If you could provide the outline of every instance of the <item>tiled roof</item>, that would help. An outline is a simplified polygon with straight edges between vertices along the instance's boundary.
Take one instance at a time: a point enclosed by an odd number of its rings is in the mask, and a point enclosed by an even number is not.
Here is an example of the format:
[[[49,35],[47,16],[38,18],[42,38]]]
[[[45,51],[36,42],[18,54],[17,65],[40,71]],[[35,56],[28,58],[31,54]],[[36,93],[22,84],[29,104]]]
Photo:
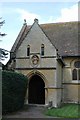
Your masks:
[[[41,24],[40,26],[41,28],[45,33],[48,37],[52,43],[54,45],[55,45],[58,50],[58,53],[62,56],[77,56],[79,55],[80,57],[80,51],[79,47],[80,49],[80,43],[79,45],[80,41],[79,36],[80,35],[79,24],[78,22],[66,22],[62,23],[53,23]],[[18,42],[17,46],[15,46],[15,50],[19,47],[20,43],[24,40],[24,38],[27,34],[30,28],[30,26],[27,26],[26,29],[25,28],[22,34],[23,38],[22,36]],[[13,50],[14,49],[10,50],[13,51]],[[24,32],[24,36],[23,34]]]
[[[80,43],[79,45],[80,38],[79,40],[79,36],[78,32],[79,34],[79,28],[78,30],[79,23],[77,22],[66,22],[64,23],[58,23],[44,24],[40,25],[43,30],[49,38],[51,41],[53,45],[55,45],[58,50],[59,54],[62,56],[75,56],[80,55],[80,49],[79,51]]]

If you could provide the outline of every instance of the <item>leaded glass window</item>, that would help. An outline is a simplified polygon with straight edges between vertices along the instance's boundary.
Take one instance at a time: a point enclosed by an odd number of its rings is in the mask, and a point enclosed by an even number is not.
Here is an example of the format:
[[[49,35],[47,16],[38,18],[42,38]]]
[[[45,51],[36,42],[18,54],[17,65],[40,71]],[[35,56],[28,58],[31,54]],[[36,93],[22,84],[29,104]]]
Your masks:
[[[80,80],[80,61],[78,60],[79,61],[75,61],[74,64],[74,69],[72,71],[72,79],[75,80]]]

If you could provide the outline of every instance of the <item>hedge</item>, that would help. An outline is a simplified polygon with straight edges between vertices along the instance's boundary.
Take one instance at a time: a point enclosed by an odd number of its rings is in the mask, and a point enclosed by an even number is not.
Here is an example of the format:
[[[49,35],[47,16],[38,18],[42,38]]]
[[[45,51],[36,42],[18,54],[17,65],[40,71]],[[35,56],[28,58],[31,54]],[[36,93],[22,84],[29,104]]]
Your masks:
[[[25,76],[21,74],[19,74],[15,72],[6,71],[2,71],[2,113],[5,114],[9,112],[12,112],[18,110],[23,107],[26,93],[27,87],[27,81],[28,81],[26,76]]]

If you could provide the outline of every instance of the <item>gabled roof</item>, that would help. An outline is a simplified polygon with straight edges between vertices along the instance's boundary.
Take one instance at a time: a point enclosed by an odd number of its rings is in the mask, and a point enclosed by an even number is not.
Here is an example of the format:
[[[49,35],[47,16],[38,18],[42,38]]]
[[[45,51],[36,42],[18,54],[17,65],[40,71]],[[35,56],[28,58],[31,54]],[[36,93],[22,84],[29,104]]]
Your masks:
[[[79,43],[78,34],[78,22],[66,22],[64,23],[59,23],[45,24],[41,25],[42,28],[48,36],[52,42],[54,45],[55,43],[56,48],[57,48],[60,55],[63,56],[75,56],[80,54],[80,52],[78,48],[79,48],[79,44],[77,43]]]
[[[58,53],[62,56],[76,56],[80,55],[80,53],[79,46],[80,48],[79,39],[79,35],[78,37],[79,33],[80,33],[78,28],[79,24],[78,22],[66,22],[62,23],[53,23],[41,24],[40,26],[45,33],[51,41],[53,45],[55,45],[58,50]],[[11,50],[11,52],[13,52],[17,50],[21,43],[24,39],[30,29],[31,26],[23,25],[22,29],[19,34]]]

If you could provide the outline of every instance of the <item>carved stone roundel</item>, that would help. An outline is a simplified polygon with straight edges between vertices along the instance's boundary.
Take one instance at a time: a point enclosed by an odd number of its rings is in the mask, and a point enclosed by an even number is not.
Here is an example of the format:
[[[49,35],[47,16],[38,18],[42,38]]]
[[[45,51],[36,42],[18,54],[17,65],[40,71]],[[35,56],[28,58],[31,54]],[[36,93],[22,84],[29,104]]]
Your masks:
[[[33,55],[31,59],[32,63],[35,67],[36,64],[37,66],[39,62],[39,57],[37,55]]]

